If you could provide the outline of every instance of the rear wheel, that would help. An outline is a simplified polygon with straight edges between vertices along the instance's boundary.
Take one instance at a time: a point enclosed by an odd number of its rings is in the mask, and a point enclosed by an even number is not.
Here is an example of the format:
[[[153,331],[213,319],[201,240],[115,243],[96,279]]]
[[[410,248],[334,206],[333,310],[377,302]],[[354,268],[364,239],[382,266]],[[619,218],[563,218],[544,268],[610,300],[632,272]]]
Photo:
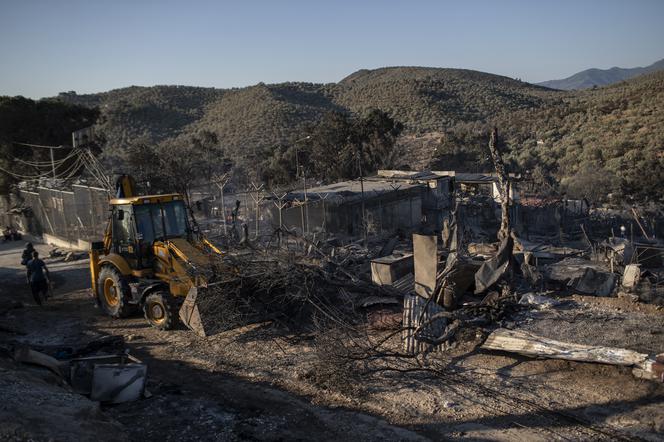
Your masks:
[[[97,300],[103,311],[110,316],[116,318],[127,317],[135,310],[134,306],[128,303],[130,291],[127,281],[123,275],[113,266],[104,265],[99,274],[97,292]]]
[[[152,326],[162,330],[169,330],[174,328],[178,323],[178,313],[180,304],[176,298],[169,293],[164,291],[152,293],[147,296],[143,305],[143,309],[145,317]]]

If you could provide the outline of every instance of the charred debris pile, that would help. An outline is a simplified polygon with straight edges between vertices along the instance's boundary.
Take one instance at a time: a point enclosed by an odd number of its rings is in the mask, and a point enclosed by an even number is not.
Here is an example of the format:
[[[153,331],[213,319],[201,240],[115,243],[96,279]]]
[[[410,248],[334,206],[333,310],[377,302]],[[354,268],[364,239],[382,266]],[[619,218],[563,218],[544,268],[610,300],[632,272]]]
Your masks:
[[[197,303],[205,336],[253,323],[269,321],[282,330],[298,333],[309,333],[339,321],[354,326],[360,322],[362,309],[373,302],[392,304],[400,303],[400,292],[392,287],[375,285],[368,279],[360,277],[348,262],[359,258],[348,257],[341,261],[319,253],[310,254],[294,253],[277,249],[258,250],[251,248],[227,255],[217,267],[222,277],[198,296]]]
[[[433,232],[425,228],[414,234],[373,235],[342,246],[335,241],[299,239],[303,245],[297,252],[273,243],[263,248],[248,243],[224,257],[220,264],[222,279],[197,300],[206,335],[257,322],[268,322],[289,333],[306,333],[315,339],[328,366],[357,366],[360,360],[365,370],[404,369],[398,365],[407,361],[419,368],[428,367],[431,355],[440,355],[453,348],[512,351],[530,356],[559,358],[631,366],[637,376],[662,381],[664,368],[662,355],[639,353],[624,349],[555,340],[525,332],[511,333],[517,316],[532,309],[557,308],[558,298],[576,294],[601,297],[622,297],[628,300],[664,304],[663,246],[648,233],[637,212],[632,211],[643,236],[638,238],[612,234],[601,240],[591,239],[581,223],[577,240],[537,231],[537,226],[516,229],[512,224],[510,207],[511,183],[495,145],[495,132],[489,147],[497,172],[496,188],[501,205],[499,232],[481,234],[466,201],[462,210],[459,198],[443,221],[442,231]],[[497,238],[492,241],[473,241],[484,236]]]

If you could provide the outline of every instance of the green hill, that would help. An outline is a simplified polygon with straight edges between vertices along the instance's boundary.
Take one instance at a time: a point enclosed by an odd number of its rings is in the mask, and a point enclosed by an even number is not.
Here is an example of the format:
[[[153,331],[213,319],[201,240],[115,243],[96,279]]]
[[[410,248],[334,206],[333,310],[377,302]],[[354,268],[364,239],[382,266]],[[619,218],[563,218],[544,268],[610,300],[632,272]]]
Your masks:
[[[468,70],[412,67],[397,67],[359,71],[334,84],[290,83],[268,85],[262,84],[245,88],[229,90],[179,86],[131,87],[98,94],[78,95],[72,92],[59,94],[58,99],[74,104],[101,108],[101,117],[98,127],[109,145],[121,149],[138,139],[154,142],[204,130],[215,132],[222,143],[234,147],[267,147],[286,142],[306,124],[317,121],[323,113],[333,110],[358,114],[376,108],[386,111],[405,125],[408,133],[421,133],[448,128],[460,122],[484,120],[493,114],[523,109],[537,108],[547,104],[558,93],[505,77]]]
[[[100,108],[101,116],[97,124],[98,131],[105,137],[107,147],[123,148],[138,138],[151,142],[156,142],[179,135],[187,126],[199,120],[203,115],[207,104],[224,96],[224,90],[209,88],[174,86],[164,86],[144,87],[133,86],[97,94],[78,95],[71,92],[59,94],[57,98],[71,104]]]
[[[210,131],[216,133],[221,143],[232,155],[243,156],[250,155],[257,150],[263,150],[289,141],[308,124],[315,123],[327,111],[338,109],[322,92],[321,86],[299,83],[287,83],[267,86],[262,84],[246,88],[225,92],[223,96],[207,105],[200,119],[186,128],[186,132]]]
[[[644,199],[661,198],[664,191],[649,192],[653,179],[661,179],[664,141],[664,72],[658,72],[599,89],[564,92],[526,83],[506,77],[468,70],[414,67],[395,67],[355,72],[337,83],[327,84],[298,83],[264,84],[238,89],[220,89],[176,86],[132,87],[91,95],[61,94],[58,98],[69,103],[100,108],[101,114],[97,129],[103,134],[108,156],[139,141],[153,143],[176,138],[184,142],[202,132],[213,132],[229,158],[248,168],[256,167],[255,155],[268,155],[278,145],[289,145],[309,132],[307,128],[331,110],[358,115],[376,107],[387,112],[406,127],[398,142],[405,153],[404,163],[413,168],[430,167],[449,169],[482,170],[490,167],[485,154],[487,130],[493,123],[500,128],[512,167],[561,184],[557,191],[567,191],[576,196],[584,196],[590,183],[597,199],[606,199],[608,193],[627,194]]]
[[[359,71],[342,80],[334,89],[333,94],[336,102],[354,112],[360,112],[373,108],[378,108],[388,112],[413,132],[426,132],[445,129],[456,123],[483,120],[497,113],[522,109],[536,108],[545,104],[555,93],[547,89],[522,82],[506,77],[469,70],[413,67],[398,67]]]
[[[562,183],[564,189],[577,196],[585,194],[593,199],[600,200],[611,194],[644,200],[664,200],[664,190],[661,185],[664,180],[664,70],[603,88],[578,92],[551,106],[531,112],[518,112],[495,119],[495,124],[499,126],[509,141],[514,162],[524,169],[544,168]]]

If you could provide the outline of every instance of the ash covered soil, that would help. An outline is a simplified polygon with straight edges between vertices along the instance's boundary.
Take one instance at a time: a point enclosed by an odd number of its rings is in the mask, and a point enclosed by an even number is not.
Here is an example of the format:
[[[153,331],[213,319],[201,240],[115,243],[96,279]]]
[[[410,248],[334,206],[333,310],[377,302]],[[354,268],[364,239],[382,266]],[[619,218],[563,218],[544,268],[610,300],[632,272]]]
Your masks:
[[[386,370],[352,376],[336,388],[320,380],[326,375],[315,336],[293,336],[277,332],[268,324],[258,324],[203,338],[186,329],[164,332],[149,327],[141,316],[117,321],[102,315],[90,297],[87,261],[46,260],[57,282],[53,298],[43,307],[36,306],[29,295],[19,263],[22,243],[0,244],[0,297],[3,306],[18,299],[24,306],[0,313],[0,347],[14,340],[35,345],[66,345],[103,335],[121,335],[133,354],[148,364],[150,398],[114,406],[102,406],[72,392],[49,372],[17,364],[0,351],[0,440],[213,440],[433,440],[467,438],[473,440],[664,440],[664,385],[634,378],[628,368],[553,360],[540,360],[475,349],[482,337],[469,330],[456,345],[441,354],[431,355],[427,371],[412,360]],[[500,325],[525,329],[551,338],[580,343],[618,346],[651,353],[664,353],[664,310],[615,298],[597,298],[573,296],[554,309],[520,312]],[[38,247],[43,256],[49,248]]]

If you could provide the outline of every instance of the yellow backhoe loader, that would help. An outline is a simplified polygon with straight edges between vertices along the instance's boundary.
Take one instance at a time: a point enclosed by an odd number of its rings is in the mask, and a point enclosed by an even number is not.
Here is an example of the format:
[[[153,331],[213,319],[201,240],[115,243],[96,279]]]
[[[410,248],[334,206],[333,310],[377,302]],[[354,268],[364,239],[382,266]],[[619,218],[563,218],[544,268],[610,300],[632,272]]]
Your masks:
[[[196,306],[196,299],[201,296],[202,290],[213,284],[216,278],[214,262],[224,254],[191,226],[183,196],[176,194],[137,196],[133,179],[125,174],[118,180],[116,197],[110,200],[111,215],[103,241],[93,243],[90,252],[90,268],[93,292],[100,307],[105,313],[113,317],[125,317],[141,309],[150,324],[161,329],[171,329],[178,323],[178,316],[184,324],[200,334],[204,334]]]

